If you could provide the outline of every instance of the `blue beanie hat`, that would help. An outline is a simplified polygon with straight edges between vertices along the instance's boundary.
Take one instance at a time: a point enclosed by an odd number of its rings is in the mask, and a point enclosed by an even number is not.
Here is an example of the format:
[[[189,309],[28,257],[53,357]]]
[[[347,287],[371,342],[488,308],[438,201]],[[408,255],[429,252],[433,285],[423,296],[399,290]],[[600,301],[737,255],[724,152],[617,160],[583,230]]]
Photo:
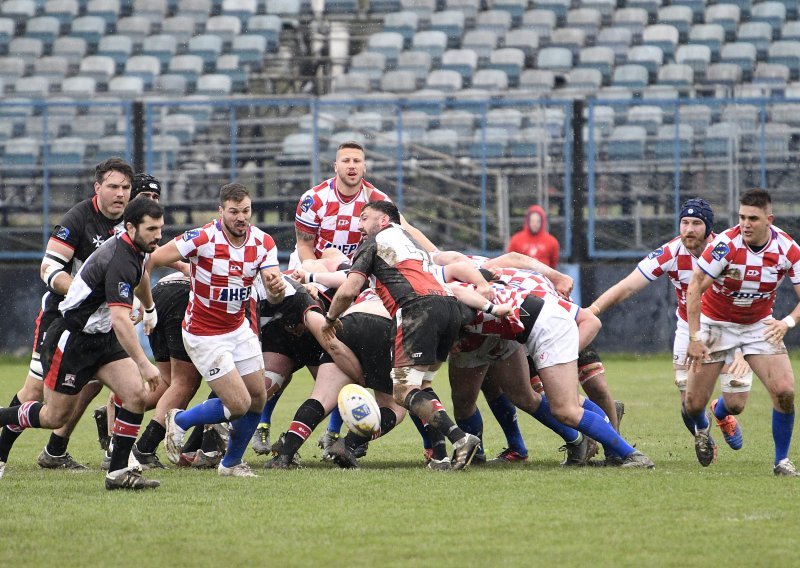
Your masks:
[[[697,218],[703,221],[706,227],[705,236],[708,237],[712,231],[712,227],[714,220],[714,213],[709,203],[703,199],[699,198],[691,198],[684,202],[681,208],[680,218],[688,217]]]

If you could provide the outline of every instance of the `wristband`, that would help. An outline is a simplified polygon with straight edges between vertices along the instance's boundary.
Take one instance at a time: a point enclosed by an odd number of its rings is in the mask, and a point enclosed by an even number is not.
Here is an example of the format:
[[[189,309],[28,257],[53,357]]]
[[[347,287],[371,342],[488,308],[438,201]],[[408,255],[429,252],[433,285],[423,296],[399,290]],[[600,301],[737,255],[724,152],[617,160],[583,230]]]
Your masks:
[[[493,311],[496,306],[491,302],[487,301],[485,305],[481,308],[481,311],[494,315]]]
[[[307,283],[313,283],[314,281],[314,273],[310,272],[306,273],[306,279]]]
[[[796,323],[796,320],[790,315],[785,316],[781,321],[787,325],[790,329],[795,327]]]
[[[326,322],[330,324],[334,324],[338,319],[338,317],[336,318],[331,318],[327,312],[324,317],[325,317]]]
[[[145,310],[144,311],[149,314],[154,312],[156,308],[155,304],[154,304],[149,308],[145,308]]]
[[[697,342],[701,341],[699,334],[699,332],[697,333],[690,333],[689,336],[689,341],[692,342]]]

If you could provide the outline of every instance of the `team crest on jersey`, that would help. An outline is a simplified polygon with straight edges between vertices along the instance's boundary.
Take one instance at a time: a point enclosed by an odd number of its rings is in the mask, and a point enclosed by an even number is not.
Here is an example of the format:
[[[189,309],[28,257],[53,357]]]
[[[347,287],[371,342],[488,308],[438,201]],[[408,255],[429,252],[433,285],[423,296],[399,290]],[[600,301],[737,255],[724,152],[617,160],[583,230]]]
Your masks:
[[[337,227],[342,228],[340,227],[345,227],[349,226],[351,221],[350,218],[342,218],[337,221]]]
[[[741,271],[737,268],[731,268],[723,272],[722,277],[729,278],[735,280],[742,280],[742,276]]]
[[[648,256],[648,259],[653,259],[658,257],[664,254],[664,250],[661,246],[651,252]]]
[[[306,212],[310,209],[313,204],[313,198],[310,196],[306,196],[302,201],[300,205],[300,207],[301,211]]]
[[[66,374],[64,378],[63,385],[64,387],[73,388],[76,386],[76,375],[74,374]]]
[[[121,297],[125,298],[129,298],[131,293],[131,286],[129,283],[121,282],[118,285],[118,292]]]
[[[720,242],[713,249],[711,253],[712,258],[718,261],[725,257],[729,252],[730,249],[726,243]]]
[[[189,241],[199,236],[200,232],[198,229],[191,229],[193,230],[186,231],[183,236],[183,240],[188,242]]]
[[[70,234],[70,230],[66,227],[61,226],[57,226],[54,236],[59,239],[63,240],[67,240]]]

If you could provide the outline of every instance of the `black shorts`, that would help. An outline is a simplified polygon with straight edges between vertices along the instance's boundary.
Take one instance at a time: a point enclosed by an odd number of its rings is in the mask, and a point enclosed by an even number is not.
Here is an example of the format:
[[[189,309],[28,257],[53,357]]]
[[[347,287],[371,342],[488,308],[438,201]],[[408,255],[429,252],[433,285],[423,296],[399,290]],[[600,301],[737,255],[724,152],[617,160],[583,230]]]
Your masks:
[[[318,366],[324,350],[312,335],[306,331],[298,335],[286,329],[283,323],[280,319],[268,323],[261,327],[261,333],[262,353],[277,353],[285,356],[294,361],[292,373],[306,366]]]
[[[592,343],[579,352],[578,357],[577,364],[579,369],[584,366],[589,364],[594,363],[602,362],[601,358],[594,348]]]
[[[342,328],[337,331],[337,338],[354,352],[361,365],[366,387],[388,394],[392,394],[393,385],[390,374],[392,367],[392,320],[374,314],[364,313],[351,313],[341,318]],[[328,363],[333,362],[332,357],[325,351],[320,363]]]
[[[189,300],[190,286],[188,281],[180,280],[168,280],[157,283],[152,292],[158,318],[158,322],[156,326],[148,337],[149,342],[155,361],[160,362],[169,362],[171,358],[187,362],[192,362],[185,349],[182,337],[182,324]]]
[[[405,367],[421,365],[429,365],[445,361],[453,344],[458,338],[462,325],[474,318],[474,311],[452,297],[426,296],[414,300],[406,304],[395,314],[392,331],[392,343],[394,347],[394,367]]]
[[[53,391],[70,395],[77,395],[86,384],[94,380],[97,371],[106,364],[129,357],[118,341],[114,332],[91,334],[75,331],[68,331],[65,322],[62,318],[58,318],[48,327],[41,354],[45,385]],[[58,347],[63,340],[63,346]]]
[[[54,320],[60,316],[59,312],[56,310],[41,310],[36,320],[36,324],[35,328],[33,346],[32,350],[36,353],[41,353],[42,347],[47,329],[51,325]]]

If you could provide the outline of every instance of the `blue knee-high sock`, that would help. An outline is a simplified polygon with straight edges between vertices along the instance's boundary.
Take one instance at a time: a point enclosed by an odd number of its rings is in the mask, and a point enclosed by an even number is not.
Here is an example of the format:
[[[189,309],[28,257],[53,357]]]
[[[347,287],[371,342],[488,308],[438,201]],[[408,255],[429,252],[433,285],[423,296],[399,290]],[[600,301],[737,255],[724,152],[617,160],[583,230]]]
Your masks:
[[[457,419],[456,422],[459,428],[460,428],[465,432],[476,436],[482,439],[483,429],[483,420],[480,411],[476,408],[475,412],[469,417],[465,419]],[[477,453],[484,453],[483,441]]]
[[[175,419],[175,423],[184,430],[187,430],[193,426],[205,424],[215,424],[225,422],[227,419],[223,403],[219,398],[215,398],[206,400],[202,403],[184,411],[177,413]]]
[[[613,428],[598,415],[590,411],[584,410],[583,415],[578,425],[577,429],[586,435],[601,443],[606,451],[618,455],[623,458],[626,457],[635,451]]]
[[[273,411],[282,394],[283,390],[281,389],[273,396],[266,402],[261,414],[260,423],[270,424]]]
[[[327,430],[331,432],[339,433],[341,429],[343,424],[343,420],[337,406],[335,407],[330,414]]]
[[[249,412],[232,422],[227,449],[224,457],[221,464],[226,467],[232,467],[240,463],[258,424],[261,417],[261,412]]]
[[[518,425],[517,418],[516,407],[505,394],[501,394],[499,397],[487,402],[490,409],[500,425],[507,440],[508,448],[511,449],[524,456],[528,454],[527,448]]]
[[[795,414],[793,412],[789,414],[783,413],[773,409],[772,416],[772,431],[775,448],[775,465],[783,459],[787,458],[791,441]]]
[[[408,415],[412,421],[419,433],[422,439],[424,449],[432,449],[432,443],[430,439],[420,418],[409,411]]]
[[[727,416],[730,414],[725,404],[724,399],[721,395],[716,401],[715,405],[712,404],[714,416],[719,420],[723,420]]]
[[[548,399],[545,395],[542,395],[541,403],[538,409],[533,413],[533,417],[549,429],[553,431],[567,443],[572,443],[577,441],[581,434],[576,430],[563,424],[555,419],[551,412]]]
[[[683,422],[690,433],[693,437],[695,434],[695,426],[694,421],[688,414],[685,408],[682,403],[681,408],[681,415]]]
[[[696,415],[690,415],[683,404],[682,411],[684,415],[684,421],[690,421],[695,427],[691,429],[694,436],[696,430],[704,430],[709,428],[709,424],[708,419],[704,410]]]
[[[609,418],[602,408],[588,398],[584,398],[582,406],[584,409],[595,413],[601,416],[606,422],[610,422]]]

